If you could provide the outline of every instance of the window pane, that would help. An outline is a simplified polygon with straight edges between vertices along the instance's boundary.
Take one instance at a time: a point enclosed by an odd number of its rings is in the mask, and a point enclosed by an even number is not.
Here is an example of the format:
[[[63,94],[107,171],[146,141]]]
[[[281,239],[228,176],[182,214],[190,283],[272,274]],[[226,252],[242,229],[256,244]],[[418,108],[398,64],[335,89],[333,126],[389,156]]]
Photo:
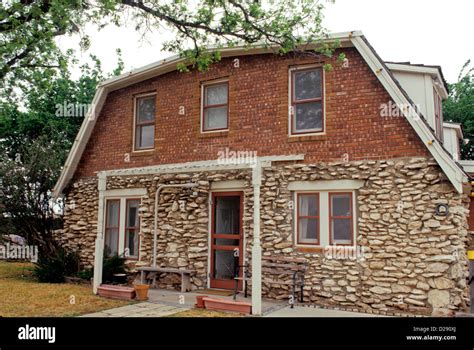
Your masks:
[[[321,72],[320,68],[315,70],[311,70],[297,71],[294,74],[294,92],[296,100],[300,100],[316,98],[321,98]]]
[[[299,202],[298,206],[299,210],[299,216],[318,216],[318,196],[314,195],[299,195]]]
[[[221,197],[215,197],[216,204],[215,207],[215,233],[220,234],[239,234],[240,230],[240,196],[223,196]]]
[[[151,97],[141,98],[137,99],[137,118],[138,122],[150,122],[154,121],[155,117],[155,96],[149,96]]]
[[[118,227],[119,225],[119,208],[120,206],[119,201],[107,201],[107,226],[110,227]]]
[[[351,243],[351,229],[352,219],[333,219],[332,222],[332,229],[333,241],[341,243]]]
[[[127,203],[127,227],[137,227],[138,225],[138,213],[139,201],[135,200],[128,200]]]
[[[311,102],[309,103],[301,103],[294,106],[295,110],[294,123],[294,131],[302,131],[313,130],[317,131],[323,129],[322,106],[321,102]]]
[[[351,216],[351,207],[350,203],[351,197],[349,194],[340,194],[335,195],[331,195],[331,199],[332,201],[331,205],[332,211],[332,216]]]
[[[117,255],[118,253],[118,242],[119,236],[118,229],[107,229],[105,235],[105,254],[108,256],[113,255]]]
[[[317,243],[317,234],[318,230],[319,220],[317,219],[300,218],[299,221],[299,242]]]
[[[205,87],[206,93],[205,104],[206,106],[220,104],[225,104],[227,103],[228,93],[228,85],[226,84],[222,84],[220,85],[215,85],[207,86]]]
[[[149,148],[153,147],[154,141],[154,125],[148,125],[144,126],[139,126],[137,129],[137,148]]]
[[[223,129],[227,128],[227,107],[226,106],[222,107],[209,108],[205,109],[204,122],[204,130],[217,129]]]
[[[125,242],[125,246],[126,252],[127,253],[129,257],[137,257],[138,255],[139,236],[136,230],[132,229],[128,230],[126,230]]]
[[[234,250],[214,250],[214,278],[219,279],[233,279],[236,269],[238,262],[238,257],[234,256]]]

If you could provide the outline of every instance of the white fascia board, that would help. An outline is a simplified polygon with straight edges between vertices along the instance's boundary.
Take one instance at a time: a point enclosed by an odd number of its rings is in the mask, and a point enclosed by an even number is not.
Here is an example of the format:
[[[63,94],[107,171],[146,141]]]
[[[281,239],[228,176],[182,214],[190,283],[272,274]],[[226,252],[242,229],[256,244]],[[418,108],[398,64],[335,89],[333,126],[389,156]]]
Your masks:
[[[414,108],[410,108],[409,112],[405,116],[409,123],[415,130],[432,155],[440,166],[455,188],[459,193],[463,193],[464,188],[463,183],[469,181],[467,177],[443,148],[436,138],[423,121],[421,116]],[[372,50],[361,37],[353,37],[352,40],[354,46],[360,53],[371,69],[397,105],[407,106],[411,106],[411,104],[394,81],[391,76],[386,70],[384,65],[376,56]]]
[[[75,171],[94,127],[106,98],[107,92],[104,88],[99,87],[95,94],[90,107],[82,123],[78,133],[69,152],[68,156],[59,178],[53,190],[53,197],[58,198],[61,194],[64,188],[71,179]]]
[[[131,71],[109,79],[101,83],[101,86],[115,89],[132,84],[135,82],[140,81],[171,71],[176,70],[176,65],[187,61],[179,55],[174,55],[172,56],[152,63]],[[239,46],[224,48],[211,47],[209,51],[218,51],[221,53],[221,57],[226,57],[250,55],[274,52],[276,46],[270,47],[261,44],[257,44],[250,47]],[[351,43],[350,38],[363,35],[361,31],[351,31],[349,32],[330,33],[324,41],[329,42],[340,40],[342,45],[346,42]]]

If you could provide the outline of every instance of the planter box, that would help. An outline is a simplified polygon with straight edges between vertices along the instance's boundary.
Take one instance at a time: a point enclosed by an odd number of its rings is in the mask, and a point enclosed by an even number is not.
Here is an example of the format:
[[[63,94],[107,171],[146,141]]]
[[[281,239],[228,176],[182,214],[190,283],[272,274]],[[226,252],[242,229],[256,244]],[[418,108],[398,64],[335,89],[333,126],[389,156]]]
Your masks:
[[[210,298],[206,295],[201,296],[203,295],[199,296],[196,296],[196,302],[195,307],[197,308],[201,308],[201,309],[205,308],[204,299],[205,298]]]
[[[98,288],[98,295],[101,296],[110,298],[126,300],[130,300],[134,299],[135,295],[135,291],[134,288],[122,286],[110,285],[100,285]]]
[[[233,301],[233,300],[220,299],[216,298],[207,298],[203,298],[205,308],[211,310],[229,312],[233,312],[243,314],[251,314],[251,303]]]

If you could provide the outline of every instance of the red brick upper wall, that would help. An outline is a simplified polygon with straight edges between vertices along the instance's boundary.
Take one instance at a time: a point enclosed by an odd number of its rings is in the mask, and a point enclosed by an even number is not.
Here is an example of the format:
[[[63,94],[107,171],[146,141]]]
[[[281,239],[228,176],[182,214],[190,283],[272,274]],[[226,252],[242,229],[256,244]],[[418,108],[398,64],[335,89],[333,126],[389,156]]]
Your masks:
[[[380,104],[389,102],[390,98],[376,77],[355,49],[344,49],[349,64],[348,68],[335,65],[333,71],[325,72],[325,101],[326,135],[298,138],[288,137],[288,71],[290,66],[312,62],[307,58],[282,57],[270,54],[241,56],[239,69],[234,67],[232,58],[224,59],[206,72],[179,73],[175,71],[110,93],[107,98],[74,177],[90,176],[101,170],[118,169],[172,163],[217,159],[218,152],[228,147],[232,150],[256,151],[259,156],[304,153],[306,162],[330,161],[339,160],[347,153],[349,160],[370,158],[383,159],[407,156],[428,156],[428,151],[407,121],[401,117],[380,117]],[[229,78],[229,132],[212,136],[200,134],[200,83],[223,77]],[[134,94],[157,91],[155,138],[155,151],[132,154],[133,110]],[[186,115],[179,115],[179,106],[184,106]],[[126,154],[130,154],[128,163]]]

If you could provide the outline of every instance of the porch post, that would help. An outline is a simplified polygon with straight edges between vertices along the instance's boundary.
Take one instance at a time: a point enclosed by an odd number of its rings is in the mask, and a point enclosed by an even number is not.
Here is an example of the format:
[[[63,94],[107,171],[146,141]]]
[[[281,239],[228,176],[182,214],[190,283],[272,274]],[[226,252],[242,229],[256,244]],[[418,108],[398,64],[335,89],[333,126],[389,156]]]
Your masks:
[[[93,286],[93,290],[94,294],[97,294],[97,289],[102,282],[103,255],[104,249],[103,221],[104,215],[104,201],[106,186],[106,177],[105,173],[100,172],[98,175],[98,188],[99,194],[97,226],[97,237],[95,243],[94,268]]]
[[[257,161],[252,171],[253,198],[254,202],[253,223],[253,236],[252,255],[251,259],[252,263],[252,315],[261,315],[261,255],[262,253],[260,235],[260,197],[261,175],[262,167],[260,160]]]

